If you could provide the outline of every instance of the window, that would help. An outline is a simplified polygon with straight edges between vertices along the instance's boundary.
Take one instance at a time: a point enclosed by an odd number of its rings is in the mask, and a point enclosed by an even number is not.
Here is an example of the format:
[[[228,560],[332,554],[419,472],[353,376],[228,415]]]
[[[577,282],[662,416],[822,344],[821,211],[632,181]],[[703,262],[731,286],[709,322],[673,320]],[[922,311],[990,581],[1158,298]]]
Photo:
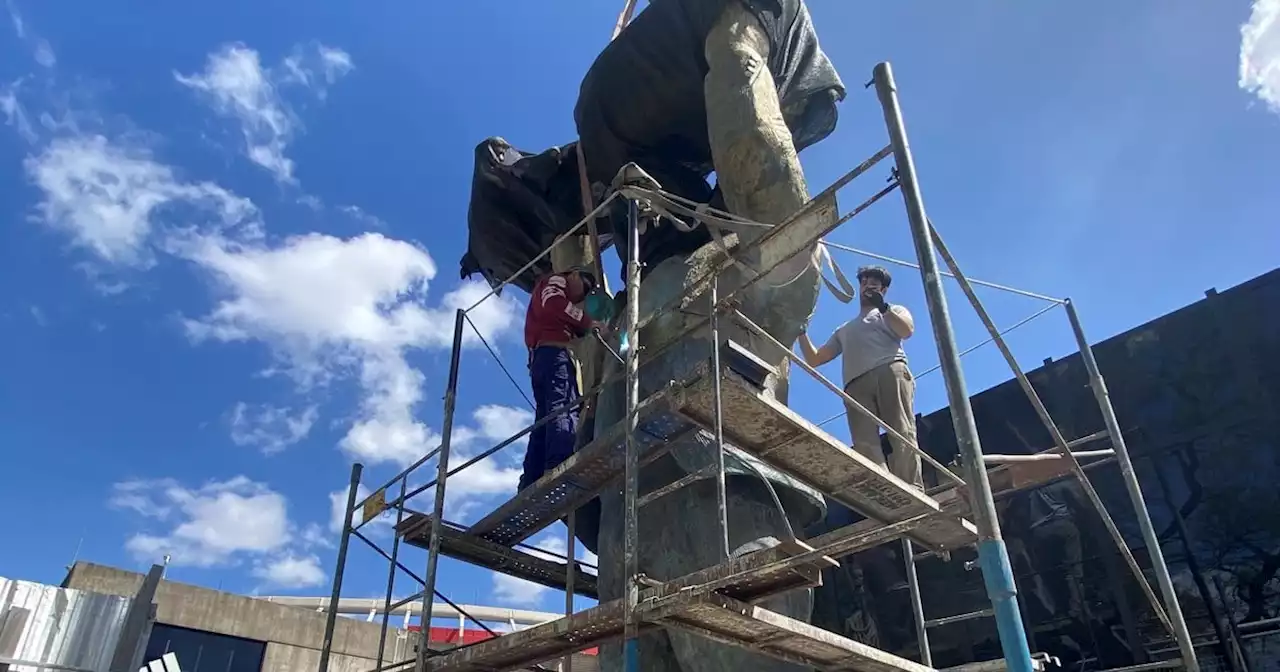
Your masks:
[[[258,641],[156,623],[153,628],[143,661],[144,663],[161,658],[165,653],[175,653],[182,672],[260,672],[265,652],[266,643]]]

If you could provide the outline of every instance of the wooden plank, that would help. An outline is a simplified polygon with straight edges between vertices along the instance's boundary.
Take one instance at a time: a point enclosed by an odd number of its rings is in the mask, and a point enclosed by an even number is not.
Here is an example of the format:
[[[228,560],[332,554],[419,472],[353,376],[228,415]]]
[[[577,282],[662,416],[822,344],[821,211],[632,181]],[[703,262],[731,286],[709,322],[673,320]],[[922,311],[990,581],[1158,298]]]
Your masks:
[[[770,565],[786,558],[814,550],[813,546],[803,542],[787,542],[773,547],[752,552],[715,566],[697,571],[667,582],[644,593],[645,599],[656,599],[708,584],[720,584],[717,589],[726,595],[749,603],[792,590],[821,586],[821,569],[838,566],[838,562],[826,556],[819,556],[809,563],[782,569],[772,569]]]
[[[649,605],[650,590],[641,594],[639,613],[642,632],[669,626],[688,630],[715,640],[739,646],[773,657],[815,667],[822,670],[872,672],[934,672],[930,668],[765,609],[718,594],[680,594],[656,607]],[[565,618],[462,648],[428,660],[427,669],[433,672],[507,672],[554,659],[570,653],[620,639],[623,635],[624,601],[616,600]]]
[[[874,672],[933,672],[930,668],[772,611],[723,596],[714,594],[688,597],[678,602],[669,602],[645,615],[643,603],[641,608],[644,619],[684,628],[718,641],[734,644],[773,657],[814,667],[820,670]]]
[[[624,605],[622,600],[615,600],[560,619],[454,650],[427,660],[426,669],[432,672],[504,672],[521,669],[606,643],[623,637],[623,621]],[[650,631],[660,626],[644,623],[640,627],[641,632]]]
[[[442,526],[440,551],[447,556],[482,567],[562,591],[566,588],[566,563],[538,556],[525,551],[500,545],[447,526]],[[402,521],[399,532],[406,543],[424,549],[428,548],[431,516],[413,513],[409,518]],[[586,571],[579,562],[574,581],[575,594],[598,600],[597,575]]]
[[[734,446],[811,485],[836,500],[870,518],[884,522],[897,522],[942,510],[938,502],[842,443],[730,370],[725,369],[722,375],[723,424],[726,437]],[[970,522],[953,515],[933,516],[909,535],[926,546],[937,549],[952,549],[971,545],[977,541],[976,529]],[[714,425],[714,406],[710,366],[708,362],[699,365],[690,381],[680,391],[678,408],[681,413],[705,428]]]

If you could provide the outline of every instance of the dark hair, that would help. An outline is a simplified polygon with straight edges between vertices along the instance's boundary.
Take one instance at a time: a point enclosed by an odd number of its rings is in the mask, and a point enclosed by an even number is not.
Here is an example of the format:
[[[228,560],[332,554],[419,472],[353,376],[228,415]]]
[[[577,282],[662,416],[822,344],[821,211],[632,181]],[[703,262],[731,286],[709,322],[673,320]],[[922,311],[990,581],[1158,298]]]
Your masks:
[[[595,290],[598,285],[594,272],[581,267],[574,267],[573,271],[579,275],[584,285],[584,293],[590,294]]]
[[[880,266],[866,266],[859,268],[856,277],[860,282],[865,277],[869,277],[880,281],[883,287],[887,289],[890,285],[892,281],[892,277],[888,270]]]

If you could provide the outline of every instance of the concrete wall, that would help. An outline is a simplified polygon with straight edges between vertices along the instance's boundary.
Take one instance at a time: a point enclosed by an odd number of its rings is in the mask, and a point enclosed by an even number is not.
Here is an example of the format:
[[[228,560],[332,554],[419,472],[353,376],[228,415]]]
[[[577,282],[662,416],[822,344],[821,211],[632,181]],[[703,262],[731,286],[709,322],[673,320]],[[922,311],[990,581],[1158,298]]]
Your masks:
[[[289,606],[186,584],[164,580],[156,591],[157,623],[266,642],[262,672],[317,672],[326,614],[307,608]],[[368,622],[341,617],[337,619],[328,672],[366,672],[375,668],[381,622]],[[130,597],[136,594],[144,578],[142,574],[81,561],[74,564],[62,587]],[[405,660],[411,656],[417,633],[388,628],[384,664]],[[599,669],[596,656],[574,655],[573,672],[593,672]],[[555,670],[558,663],[544,665]]]
[[[165,580],[161,582],[156,596],[157,622],[165,624],[267,642],[263,672],[313,672],[317,670],[325,623],[325,614],[307,609],[280,605],[257,599]],[[330,666],[331,672],[363,672],[375,668],[380,624],[339,617],[336,624]],[[64,587],[116,595],[133,596],[145,577],[141,574],[86,562],[76,562],[64,583]],[[386,663],[407,658],[411,649],[403,631],[388,629]]]

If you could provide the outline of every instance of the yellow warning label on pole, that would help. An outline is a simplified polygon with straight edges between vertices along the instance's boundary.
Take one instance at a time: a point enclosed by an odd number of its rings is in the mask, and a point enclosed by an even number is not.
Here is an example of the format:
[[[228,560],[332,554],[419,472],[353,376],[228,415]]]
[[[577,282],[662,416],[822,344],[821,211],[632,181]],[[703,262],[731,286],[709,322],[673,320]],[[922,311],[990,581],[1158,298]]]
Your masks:
[[[387,509],[385,488],[382,488],[371,495],[363,504],[363,514],[362,523],[367,522],[379,515]]]

